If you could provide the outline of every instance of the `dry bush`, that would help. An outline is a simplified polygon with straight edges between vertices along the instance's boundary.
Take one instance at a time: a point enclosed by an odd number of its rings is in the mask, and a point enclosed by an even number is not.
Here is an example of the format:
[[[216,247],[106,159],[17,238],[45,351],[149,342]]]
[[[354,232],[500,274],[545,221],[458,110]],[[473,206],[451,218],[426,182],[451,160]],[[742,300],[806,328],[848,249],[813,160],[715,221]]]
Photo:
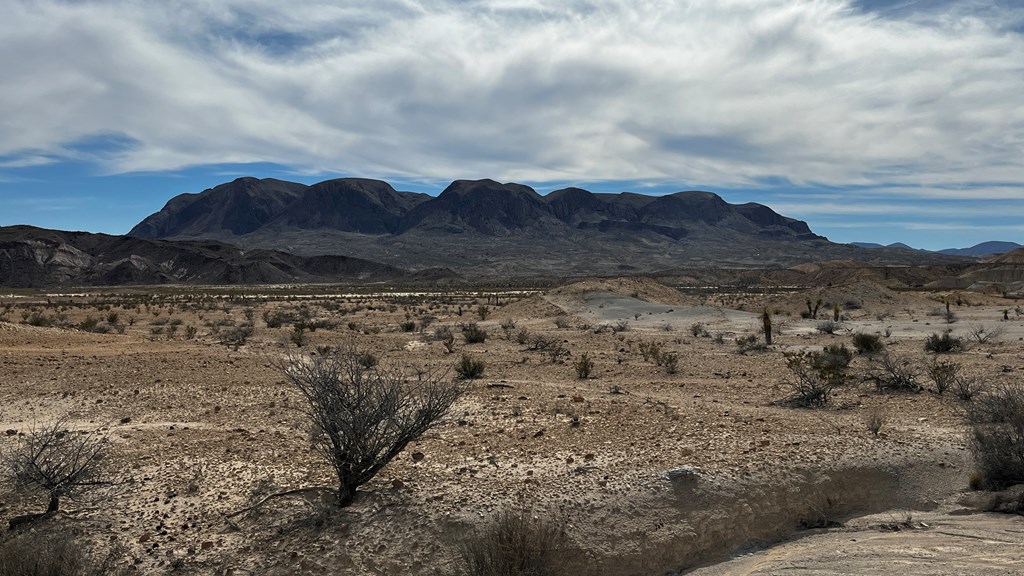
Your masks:
[[[873,368],[869,377],[874,380],[878,391],[917,392],[922,389],[918,381],[918,374],[909,360],[892,354],[884,354]]]
[[[759,352],[767,349],[767,345],[761,342],[756,335],[751,334],[751,335],[737,337],[735,341],[738,353],[744,355],[753,352]]]
[[[1005,326],[998,325],[994,328],[989,329],[984,325],[979,325],[975,326],[971,326],[969,330],[971,337],[980,344],[985,344],[997,341],[1005,334],[1006,330]]]
[[[357,488],[370,480],[411,442],[417,439],[440,420],[463,393],[463,388],[441,374],[426,372],[418,374],[415,379],[407,378],[399,369],[375,367],[367,368],[362,365],[355,349],[308,357],[290,357],[279,366],[289,382],[297,388],[307,402],[306,412],[314,428],[314,444],[334,470],[338,481],[338,506],[349,506],[354,501]]]
[[[999,489],[1015,484],[1024,483],[1024,388],[1020,385],[1008,385],[1000,387],[980,396],[969,408],[967,416],[971,429],[971,446],[977,470],[985,487]]]
[[[12,528],[16,523],[28,522],[58,511],[62,498],[74,496],[88,487],[107,483],[97,479],[100,465],[108,445],[107,437],[97,431],[75,431],[70,429],[68,417],[62,417],[50,424],[33,427],[11,448],[3,454],[6,473],[13,485],[18,489],[44,492],[48,498],[48,505],[45,514],[35,514],[11,520]]]
[[[795,379],[788,382],[792,390],[791,396],[786,399],[785,403],[799,407],[820,407],[828,404],[834,390],[845,382],[847,377],[845,367],[849,362],[848,358],[845,364],[836,360],[837,355],[812,352],[807,352],[796,354],[786,354],[787,367],[793,372]]]
[[[586,379],[591,376],[594,366],[593,362],[590,359],[588,354],[584,353],[573,364],[578,379]]]
[[[473,532],[461,544],[458,565],[454,573],[459,576],[568,576],[586,573],[579,565],[570,549],[568,539],[563,527],[559,524],[535,518],[527,512],[503,512],[485,529]]]
[[[935,384],[937,394],[942,395],[954,384],[959,373],[960,365],[954,362],[950,362],[936,361],[929,365],[927,370],[929,376]]]
[[[467,344],[471,344],[482,343],[486,341],[488,334],[486,330],[480,327],[475,323],[469,323],[462,327],[463,336]]]
[[[89,566],[83,550],[66,536],[61,535],[41,537],[35,533],[6,541],[0,549],[0,576],[83,576],[89,574],[103,574]]]

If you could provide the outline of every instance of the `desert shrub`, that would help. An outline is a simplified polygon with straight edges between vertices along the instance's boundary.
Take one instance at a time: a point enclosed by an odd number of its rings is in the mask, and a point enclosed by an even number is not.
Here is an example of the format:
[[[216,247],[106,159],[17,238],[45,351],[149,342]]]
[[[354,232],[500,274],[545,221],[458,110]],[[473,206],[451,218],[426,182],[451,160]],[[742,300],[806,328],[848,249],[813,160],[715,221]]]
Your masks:
[[[399,326],[402,332],[411,332],[415,331],[416,327],[415,321],[411,320],[400,322]]]
[[[700,322],[696,322],[690,326],[690,332],[692,336],[697,337],[708,337],[709,333],[704,323]]]
[[[953,381],[951,386],[954,396],[962,402],[971,402],[977,396],[983,392],[984,388],[976,377],[961,374],[957,374]]]
[[[459,565],[454,573],[459,576],[563,576],[583,572],[570,569],[571,555],[567,554],[568,538],[561,525],[537,519],[530,513],[524,511],[516,513],[506,512],[500,514],[491,525],[481,530],[472,531],[461,543]]]
[[[865,420],[865,423],[868,430],[873,436],[877,437],[885,421],[885,414],[881,408],[876,407],[870,410]]]
[[[952,353],[961,352],[966,349],[962,338],[958,337],[952,335],[951,331],[947,330],[940,335],[934,333],[927,337],[924,344],[924,350],[929,352],[938,353]]]
[[[646,361],[654,361],[655,363],[659,363],[661,352],[661,343],[654,341],[640,341],[638,345],[639,350],[645,362]]]
[[[488,306],[484,305],[479,305],[476,312],[480,320],[483,321],[487,319],[490,314],[490,310]]]
[[[516,342],[521,345],[527,345],[530,341],[530,333],[526,328],[522,328],[517,332],[516,337]]]
[[[454,349],[455,337],[450,327],[442,325],[436,328],[434,332],[434,336],[435,340],[441,341],[447,352],[451,353]]]
[[[884,344],[881,337],[876,334],[871,334],[858,332],[853,335],[852,340],[853,346],[859,354],[874,354],[880,352],[884,349]]]
[[[837,330],[841,329],[841,323],[835,320],[825,320],[820,322],[816,325],[816,329],[819,333],[826,334],[834,334]]]
[[[250,324],[240,324],[236,326],[229,326],[225,329],[219,332],[220,338],[220,343],[224,345],[236,347],[244,345],[254,332],[254,327]]]
[[[278,328],[287,323],[292,323],[296,321],[297,317],[291,313],[283,311],[276,311],[264,310],[262,314],[263,319],[268,328]]]
[[[996,341],[1005,334],[1006,328],[998,325],[994,328],[989,329],[984,324],[970,327],[969,331],[972,338],[980,344],[986,344]]]
[[[966,415],[971,428],[971,447],[977,471],[985,488],[999,489],[1024,482],[1024,387],[1017,385],[999,387],[981,396],[971,406]]]
[[[305,327],[301,324],[295,324],[290,335],[290,341],[297,347],[303,347],[306,343],[307,338],[306,336]]]
[[[62,417],[49,424],[31,428],[13,447],[5,451],[2,458],[7,477],[16,488],[28,491],[39,491],[45,493],[49,499],[46,514],[57,512],[62,498],[72,496],[86,488],[100,484],[97,478],[101,461],[105,454],[108,443],[107,437],[97,431],[80,432],[70,429],[68,418]],[[30,515],[30,520],[42,515]]]
[[[301,394],[306,402],[306,411],[314,430],[314,445],[335,471],[338,483],[337,500],[340,507],[349,506],[355,499],[358,488],[370,480],[411,442],[420,437],[443,417],[463,392],[463,388],[449,379],[431,372],[421,373],[414,379],[407,378],[398,368],[364,368],[359,361],[359,353],[352,349],[313,356],[291,357],[279,366],[287,379]]]
[[[660,354],[660,363],[665,369],[666,373],[670,374],[674,374],[678,372],[678,353],[674,352],[667,352]]]
[[[379,360],[377,356],[369,352],[360,352],[356,354],[356,361],[361,368],[366,369],[370,369],[379,366]]]
[[[625,332],[630,330],[629,324],[627,320],[619,320],[616,324],[612,326],[613,333]]]
[[[579,379],[586,379],[591,376],[594,366],[588,354],[584,353],[573,364],[576,374]]]
[[[789,381],[792,393],[784,402],[799,407],[818,407],[826,405],[835,389],[845,383],[848,377],[847,368],[852,354],[843,346],[829,346],[822,352],[809,352],[786,354],[787,367],[793,372],[794,379]]]
[[[192,325],[188,325],[185,329],[185,339],[191,340],[195,338],[198,332],[196,327]]]
[[[551,347],[556,341],[561,341],[554,338],[547,337],[541,334],[538,334],[531,337],[529,341],[529,349],[537,351],[542,351]]]
[[[877,391],[917,392],[922,388],[917,381],[918,375],[910,360],[891,354],[883,354],[870,373],[870,378],[875,381]]]
[[[462,326],[462,333],[466,343],[471,344],[482,343],[486,341],[488,335],[486,330],[480,327],[475,323],[470,323]]]
[[[21,537],[12,539],[0,546],[0,575],[7,576],[80,576],[102,573],[89,566],[82,548],[65,535],[50,535],[28,534]]]
[[[753,352],[763,351],[767,349],[766,345],[760,341],[756,335],[751,334],[751,335],[737,337],[735,341],[737,348],[738,354],[747,354]]]
[[[836,387],[840,385],[842,381],[824,375],[813,366],[818,355],[814,353],[785,355],[785,364],[793,373],[794,379],[788,381],[793,393],[783,401],[787,404],[803,408],[811,408],[827,405]]]
[[[567,317],[561,316],[557,316],[553,321],[556,327],[560,329],[568,329],[571,325]]]
[[[516,327],[515,321],[511,319],[506,320],[501,322],[499,327],[502,329],[504,336],[506,340],[511,341],[512,339],[512,335]]]
[[[486,364],[484,360],[475,358],[464,353],[454,368],[459,377],[463,379],[475,379],[481,377],[484,373]]]
[[[54,319],[44,314],[37,312],[33,312],[25,318],[24,323],[36,327],[48,327],[54,325]]]
[[[936,386],[935,390],[937,394],[942,395],[952,386],[956,380],[959,373],[960,365],[954,362],[947,362],[937,361],[930,364],[927,369],[927,373]]]

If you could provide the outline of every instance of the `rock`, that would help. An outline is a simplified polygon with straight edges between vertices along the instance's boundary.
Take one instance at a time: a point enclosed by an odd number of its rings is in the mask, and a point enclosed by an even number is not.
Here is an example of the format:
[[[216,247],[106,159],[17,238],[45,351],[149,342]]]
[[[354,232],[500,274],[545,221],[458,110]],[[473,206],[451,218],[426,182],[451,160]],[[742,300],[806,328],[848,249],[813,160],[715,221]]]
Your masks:
[[[661,473],[660,476],[665,479],[671,481],[696,481],[698,474],[696,470],[689,466],[680,466]]]
[[[205,551],[209,550],[213,548],[214,544],[212,541],[205,541],[201,543],[200,549],[201,551]]]
[[[413,452],[411,455],[412,459],[414,462],[418,462],[422,461],[425,457],[425,456],[422,452],[416,451],[418,452]]]
[[[13,429],[9,429],[5,431],[5,434],[8,436],[12,436],[17,435],[17,430]]]

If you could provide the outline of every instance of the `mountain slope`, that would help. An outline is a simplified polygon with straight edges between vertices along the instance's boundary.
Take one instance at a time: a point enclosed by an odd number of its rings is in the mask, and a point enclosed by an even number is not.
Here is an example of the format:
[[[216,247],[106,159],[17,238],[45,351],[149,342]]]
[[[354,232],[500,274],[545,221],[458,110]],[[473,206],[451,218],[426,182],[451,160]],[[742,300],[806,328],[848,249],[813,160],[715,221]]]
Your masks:
[[[960,256],[975,257],[981,258],[1010,252],[1023,246],[1015,242],[993,241],[984,242],[968,248],[957,249],[953,248],[938,251],[943,254]]]
[[[409,273],[391,266],[344,256],[303,257],[276,251],[260,250],[245,252],[234,246],[215,241],[171,241],[41,229],[27,226],[0,227],[0,286],[20,288],[71,285],[169,284],[176,283],[204,284],[269,283],[387,280],[407,278]]]

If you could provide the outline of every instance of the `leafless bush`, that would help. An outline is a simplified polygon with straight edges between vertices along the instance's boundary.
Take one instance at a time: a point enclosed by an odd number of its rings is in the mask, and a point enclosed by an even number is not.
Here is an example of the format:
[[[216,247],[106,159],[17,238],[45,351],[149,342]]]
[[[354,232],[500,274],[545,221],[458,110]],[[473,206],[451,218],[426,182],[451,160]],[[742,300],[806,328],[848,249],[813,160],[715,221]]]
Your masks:
[[[929,365],[927,370],[929,376],[936,385],[936,393],[942,395],[953,385],[956,380],[959,373],[960,365],[954,362],[950,362],[936,361]]]
[[[826,405],[829,401],[834,390],[845,382],[846,376],[845,370],[837,370],[832,367],[825,367],[822,354],[812,352],[810,353],[790,354],[786,356],[787,365],[794,375],[794,379],[789,382],[792,392],[791,396],[784,401],[788,404],[800,407],[818,407]]]
[[[828,334],[833,334],[842,327],[841,323],[837,321],[833,320],[825,320],[820,322],[816,325],[816,329],[819,333]]]
[[[870,378],[875,381],[877,391],[919,392],[921,388],[917,380],[918,374],[909,360],[892,354],[883,354],[870,373]]]
[[[556,327],[560,329],[564,329],[569,328],[571,324],[567,318],[563,316],[557,316],[553,321]]]
[[[358,354],[354,349],[310,357],[290,357],[280,366],[288,381],[297,388],[307,402],[306,412],[314,427],[314,444],[335,471],[338,483],[338,506],[349,506],[355,500],[357,488],[370,480],[411,442],[418,438],[441,419],[463,392],[463,388],[443,375],[429,372],[418,374],[415,379],[408,378],[395,368],[365,368],[358,362]]]
[[[108,443],[107,436],[97,431],[75,431],[70,429],[68,417],[62,417],[51,423],[34,427],[21,437],[15,446],[2,455],[7,473],[14,486],[21,489],[40,491],[48,495],[49,501],[46,513],[27,516],[20,519],[27,522],[58,511],[62,497],[71,497],[87,487],[102,484],[97,478],[99,466],[104,456]]]
[[[103,573],[89,566],[84,551],[65,535],[49,535],[28,534],[9,540],[0,547],[0,574],[7,576],[71,576],[98,575]]]
[[[742,355],[752,352],[757,352],[767,350],[767,345],[760,341],[756,335],[750,334],[751,335],[737,337],[735,341],[738,353]]]
[[[992,342],[998,341],[1000,337],[1004,335],[1006,331],[1005,326],[999,325],[990,329],[983,325],[978,325],[969,327],[969,333],[974,340],[980,344],[986,344]]]

